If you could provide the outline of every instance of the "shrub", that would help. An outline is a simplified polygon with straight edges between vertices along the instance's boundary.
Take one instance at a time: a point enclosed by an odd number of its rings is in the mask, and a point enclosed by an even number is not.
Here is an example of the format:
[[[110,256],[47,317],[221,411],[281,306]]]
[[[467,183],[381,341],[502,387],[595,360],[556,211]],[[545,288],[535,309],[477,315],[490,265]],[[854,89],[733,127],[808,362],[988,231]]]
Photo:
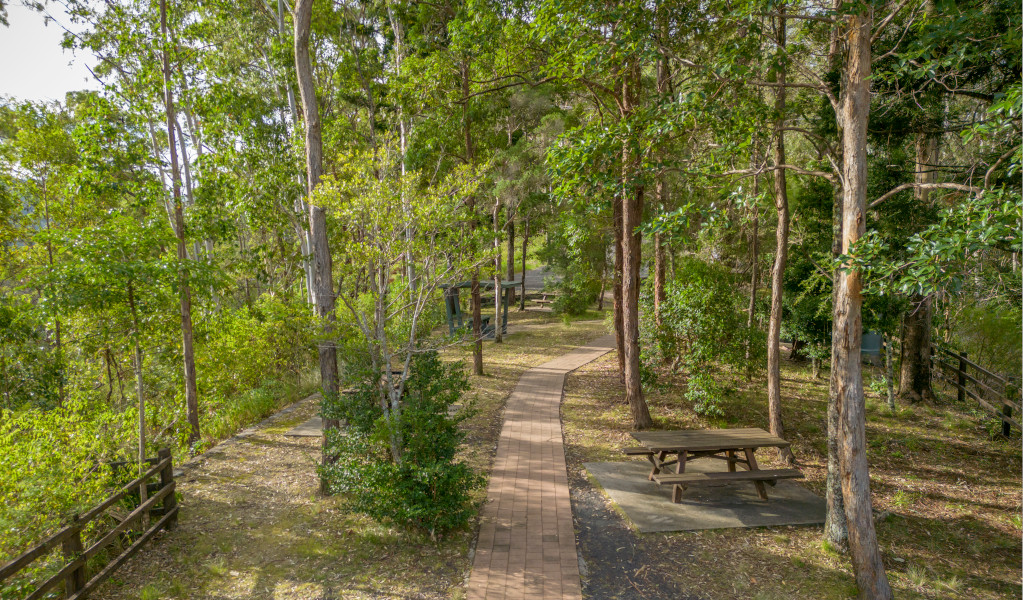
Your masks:
[[[583,314],[594,302],[600,290],[600,281],[570,272],[560,281],[553,286],[559,293],[551,306],[554,314],[567,315],[573,316]]]
[[[402,400],[401,415],[396,419],[387,420],[379,406],[379,377],[363,372],[360,384],[333,402],[325,403],[324,416],[343,418],[348,424],[347,430],[329,435],[327,452],[338,456],[337,462],[320,470],[331,492],[344,494],[348,508],[376,519],[436,535],[465,525],[474,513],[470,492],[482,485],[483,479],[466,465],[455,461],[455,455],[464,435],[458,425],[471,413],[464,408],[455,416],[449,415],[449,407],[460,399],[470,385],[460,365],[444,365],[433,351],[415,356]],[[399,460],[395,460],[390,444],[394,438],[400,442]]]
[[[642,330],[646,338],[647,360],[671,363],[672,369],[681,369],[688,373],[686,399],[691,401],[697,413],[707,415],[721,415],[718,405],[721,389],[714,379],[714,367],[724,365],[745,369],[762,363],[763,351],[762,332],[747,326],[747,316],[740,304],[741,299],[734,291],[734,276],[724,266],[685,256],[678,263],[675,275],[665,285],[665,300],[661,308],[662,321],[659,326],[655,323],[652,302],[648,294],[643,295],[646,305],[642,314]]]

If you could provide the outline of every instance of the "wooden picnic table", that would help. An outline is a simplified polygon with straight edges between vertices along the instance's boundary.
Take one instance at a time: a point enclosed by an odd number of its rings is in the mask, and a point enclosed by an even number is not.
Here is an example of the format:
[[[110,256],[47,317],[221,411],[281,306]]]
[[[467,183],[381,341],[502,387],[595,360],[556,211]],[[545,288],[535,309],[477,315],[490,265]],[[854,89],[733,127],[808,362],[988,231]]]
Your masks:
[[[757,448],[770,447],[782,448],[790,446],[789,442],[757,427],[737,429],[659,431],[643,431],[630,434],[642,445],[623,449],[626,455],[643,455],[653,464],[649,479],[663,485],[673,485],[672,501],[680,504],[682,493],[689,484],[722,483],[730,481],[752,481],[761,499],[768,500],[765,483],[774,486],[779,479],[802,478],[803,474],[796,469],[760,469],[754,455]],[[712,458],[726,460],[727,472],[686,473],[685,468],[688,461],[700,458]],[[675,473],[664,473],[665,468],[676,465]],[[746,471],[737,471],[736,464],[744,465]]]

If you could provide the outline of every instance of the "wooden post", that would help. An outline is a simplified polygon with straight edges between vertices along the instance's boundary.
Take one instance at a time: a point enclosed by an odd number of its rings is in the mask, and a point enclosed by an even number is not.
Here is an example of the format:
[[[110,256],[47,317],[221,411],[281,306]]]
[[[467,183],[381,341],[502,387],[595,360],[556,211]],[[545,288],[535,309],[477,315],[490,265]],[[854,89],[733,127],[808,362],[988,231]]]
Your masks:
[[[969,355],[965,352],[960,352],[959,355],[960,358],[958,367],[957,378],[958,386],[957,395],[957,399],[960,403],[965,402],[966,398],[965,387],[967,382],[966,375],[967,364],[965,360]]]
[[[169,460],[166,466],[160,472],[161,488],[165,487],[173,483],[173,461]],[[176,493],[170,493],[164,496],[162,503],[165,516],[170,513],[176,506]],[[171,458],[171,451],[167,448],[163,448],[158,451],[158,461]],[[166,528],[169,530],[175,528],[177,521],[176,513],[167,521]]]
[[[1010,423],[1006,420],[1002,420],[1002,435],[1005,437],[1009,437],[1011,433],[1011,428]],[[1008,404],[1004,404],[1002,410],[1002,414],[1008,417],[1012,417],[1012,407]]]
[[[73,514],[70,525],[72,532],[62,543],[62,550],[65,560],[70,561],[74,560],[80,556],[84,549],[81,538],[81,529],[78,524],[79,514]],[[83,564],[72,571],[67,578],[65,584],[65,597],[69,598],[84,588],[86,581],[85,564]]]

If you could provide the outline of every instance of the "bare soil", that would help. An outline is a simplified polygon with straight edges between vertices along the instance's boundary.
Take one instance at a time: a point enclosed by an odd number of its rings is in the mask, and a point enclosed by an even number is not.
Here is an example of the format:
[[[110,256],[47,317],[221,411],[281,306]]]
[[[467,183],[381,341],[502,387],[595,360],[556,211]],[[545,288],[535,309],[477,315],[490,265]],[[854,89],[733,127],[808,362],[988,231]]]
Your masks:
[[[155,600],[159,598],[311,600],[390,598],[413,599],[463,598],[471,560],[471,547],[476,527],[454,532],[439,541],[402,531],[346,511],[341,498],[320,496],[316,467],[320,457],[320,438],[293,438],[282,435],[320,410],[316,398],[307,398],[289,410],[204,453],[178,480],[181,507],[178,528],[160,535],[127,563],[93,596],[97,598]],[[475,415],[465,422],[467,437],[460,459],[487,474],[492,466],[505,400],[525,370],[560,355],[604,332],[600,321],[567,323],[542,311],[511,312],[512,325],[529,325],[500,344],[485,343],[485,376],[469,376],[473,388],[465,403],[474,407]],[[442,353],[447,361],[471,359],[469,348],[452,347]],[[477,491],[477,501],[485,500],[485,489]]]
[[[1010,441],[990,434],[995,427],[985,412],[954,404],[954,396],[942,393],[939,404],[900,406],[892,413],[875,394],[868,393],[867,432],[877,530],[888,575],[898,598],[957,599],[1021,598],[1021,452],[1018,431]],[[625,460],[619,449],[634,444],[629,435],[632,427],[613,352],[567,377],[563,414],[567,456],[580,552],[588,574],[584,579],[584,595],[589,598],[658,599],[843,599],[857,596],[849,559],[823,543],[821,526],[719,530],[639,535],[586,475],[582,462]],[[813,379],[807,365],[783,361],[783,413],[787,435],[806,478],[801,483],[819,495],[824,495],[827,379]],[[681,397],[685,382],[665,373],[646,395],[658,429],[767,426],[765,382],[725,373],[717,374],[730,385],[722,404],[724,419],[699,418]],[[781,466],[774,454],[761,451],[763,464]]]

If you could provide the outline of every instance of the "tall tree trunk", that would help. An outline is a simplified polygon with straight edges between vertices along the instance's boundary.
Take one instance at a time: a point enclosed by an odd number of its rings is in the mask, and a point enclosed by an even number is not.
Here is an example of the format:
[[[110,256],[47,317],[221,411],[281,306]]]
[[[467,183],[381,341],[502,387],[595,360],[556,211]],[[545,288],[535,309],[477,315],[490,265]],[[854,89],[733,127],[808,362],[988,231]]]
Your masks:
[[[312,243],[308,223],[303,223],[310,209],[301,194],[294,199],[293,208],[299,216],[295,223],[295,234],[299,241],[307,302],[315,308],[315,301],[314,263],[312,259]],[[289,112],[292,119],[293,127],[298,127],[299,117],[297,105],[293,88],[285,76],[284,81]],[[278,34],[278,41],[283,45],[285,41],[284,32],[284,0],[277,0],[277,10],[276,14]],[[302,177],[298,176],[299,182],[304,184]]]
[[[626,181],[633,180],[633,184],[625,188],[622,212],[623,251],[622,256],[622,341],[624,348],[624,373],[626,397],[636,429],[646,429],[653,425],[648,407],[643,397],[640,374],[639,305],[641,254],[641,235],[639,231],[644,201],[644,188],[638,181],[639,158],[626,140],[623,164],[625,171],[623,175]],[[634,62],[630,67],[623,84],[623,96],[626,118],[631,117],[638,104],[640,77],[640,68],[638,62]]]
[[[755,324],[755,318],[757,291],[759,284],[759,207],[758,200],[754,201],[750,243],[751,261],[751,287],[748,307],[747,326],[751,331]],[[751,361],[752,352],[750,345],[751,337],[746,339],[745,358],[747,364],[747,379],[751,379],[753,372]],[[759,198],[759,174],[754,174],[753,198]],[[754,150],[753,157],[754,169],[757,162],[756,152]]]
[[[850,269],[839,272],[833,332],[837,346],[836,362],[833,366],[840,405],[839,424],[840,468],[852,563],[861,598],[879,600],[893,598],[880,555],[873,518],[865,435],[865,411],[860,354],[862,338],[862,285],[860,272]],[[844,184],[843,195],[843,254],[864,234],[867,181],[867,127],[870,106],[871,38],[873,23],[872,8],[865,8],[861,13],[847,16],[846,42],[847,51],[843,74],[839,114],[842,130]]]
[[[494,320],[495,334],[494,343],[503,343],[503,337],[501,317],[502,313],[502,254],[500,244],[500,229],[499,225],[500,211],[500,200],[495,200],[493,217],[494,235],[494,248],[495,252],[494,267],[494,305],[495,309]]]
[[[784,276],[787,258],[790,219],[786,183],[786,172],[781,167],[785,162],[784,128],[786,109],[786,58],[784,54],[786,43],[786,20],[783,15],[777,18],[777,36],[779,68],[776,73],[776,80],[779,85],[776,89],[775,109],[778,116],[775,126],[775,203],[778,219],[776,231],[776,248],[771,287],[771,305],[768,332],[768,381],[769,425],[771,433],[784,439],[784,428],[781,415],[780,368],[780,330],[782,317]],[[794,463],[794,456],[789,448],[778,448],[778,456],[790,465]]]
[[[931,350],[931,324],[933,316],[932,296],[918,296],[911,297],[911,306],[904,316],[902,329],[900,382],[898,396],[905,401],[913,403],[921,401],[934,401],[934,396],[931,386],[930,354]]]
[[[336,401],[339,394],[339,380],[336,351],[333,336],[335,297],[333,288],[332,259],[327,232],[326,210],[312,203],[312,196],[322,177],[322,148],[321,127],[309,49],[313,0],[296,0],[294,12],[294,49],[297,79],[305,124],[305,148],[307,173],[306,177],[309,213],[310,240],[313,259],[313,284],[316,316],[321,320],[321,340],[318,347],[322,397],[325,404]],[[323,418],[324,443],[322,459],[324,466],[333,462],[337,459],[327,452],[326,440],[329,432],[338,428],[340,424],[338,420]],[[325,479],[321,484],[321,491],[326,492]]]
[[[519,310],[525,312],[526,290],[525,285],[526,281],[527,251],[529,236],[529,223],[528,216],[524,216],[523,223],[523,227],[524,231],[521,258],[522,269],[521,278],[521,287],[522,294],[520,299]]]
[[[824,530],[824,540],[843,553],[848,547],[848,531],[842,491],[842,480],[839,465],[839,422],[840,408],[837,364],[839,347],[838,338],[832,335],[828,401],[827,408],[827,437],[826,518]],[[843,188],[836,185],[833,189],[832,258],[836,260],[842,254],[843,232]],[[841,69],[843,28],[837,25],[830,30],[828,63],[832,71],[837,73]],[[839,267],[832,272],[832,311],[833,323],[837,320]],[[841,141],[843,122],[836,113],[836,127]],[[843,164],[841,144],[837,144],[836,164]],[[843,0],[832,0],[832,6],[836,13],[841,9]],[[833,91],[840,94],[840,86],[836,84]]]
[[[507,244],[507,277],[508,281],[515,282],[514,270],[515,248],[515,229],[514,216],[509,214],[506,228]],[[512,288],[512,292],[509,298],[509,302],[513,305],[516,300],[516,293],[515,288]]]
[[[471,293],[473,344],[473,371],[475,375],[483,375],[482,326],[479,278],[479,269],[477,265],[473,269],[471,279]],[[474,160],[474,149],[471,136],[471,126],[469,113],[470,77],[468,57],[461,63],[461,83],[464,102],[462,106],[463,128],[466,161],[471,165]],[[475,198],[470,198],[468,204],[470,222],[469,226],[473,231],[476,227],[475,210]]]
[[[624,243],[622,214],[623,208],[623,195],[620,193],[615,195],[613,202],[614,254],[613,299],[613,313],[616,350],[619,368],[619,377],[624,383],[625,359],[623,324],[623,297],[622,293],[623,273],[623,243]]]
[[[177,150],[175,138],[175,125],[176,121],[171,78],[170,62],[167,49],[169,45],[169,32],[167,21],[166,0],[160,0],[161,31],[164,48],[162,55],[166,119],[172,188],[177,254],[179,265],[179,298],[183,348],[183,364],[187,418],[190,427],[187,444],[192,445],[200,439],[200,430],[193,342],[193,330],[191,312],[190,278],[187,264],[186,233],[181,194]]]
[[[662,307],[666,298],[665,291],[665,250],[662,232],[656,232],[653,237],[654,255],[654,267],[653,271],[654,285],[654,312],[655,322],[659,328],[662,323]],[[656,82],[656,90],[660,101],[667,101],[669,76],[667,60],[665,56],[660,56],[657,63]],[[662,174],[656,177],[655,190],[657,209],[662,212],[666,209],[668,191]],[[659,30],[662,43],[667,43],[667,22],[663,15],[663,11],[658,10]],[[658,4],[658,9],[662,6]]]
[[[825,540],[841,551],[846,550],[848,545],[848,529],[845,515],[840,468],[839,443],[839,427],[840,405],[838,371],[836,367],[838,361],[839,339],[832,334],[831,361],[831,369],[829,381],[829,395],[827,409],[827,455],[826,500],[827,509],[824,533]],[[843,226],[843,198],[841,189],[836,189],[834,193],[832,257],[836,259],[842,254]],[[838,320],[838,282],[841,275],[840,269],[836,268],[832,274],[832,290],[833,322]]]
[[[894,369],[892,355],[892,340],[886,334],[883,338],[884,362],[887,403],[890,411],[895,411],[896,407],[894,384]]]
[[[935,399],[931,385],[931,325],[933,317],[933,302],[930,296],[913,295],[909,309],[904,316],[901,337],[901,357],[899,397],[907,402],[931,401]],[[917,135],[916,144],[916,157],[915,182],[925,184],[935,182],[935,165],[938,159],[938,137],[922,133]],[[930,191],[925,189],[917,188],[914,193],[916,202],[921,208],[929,204]]]

